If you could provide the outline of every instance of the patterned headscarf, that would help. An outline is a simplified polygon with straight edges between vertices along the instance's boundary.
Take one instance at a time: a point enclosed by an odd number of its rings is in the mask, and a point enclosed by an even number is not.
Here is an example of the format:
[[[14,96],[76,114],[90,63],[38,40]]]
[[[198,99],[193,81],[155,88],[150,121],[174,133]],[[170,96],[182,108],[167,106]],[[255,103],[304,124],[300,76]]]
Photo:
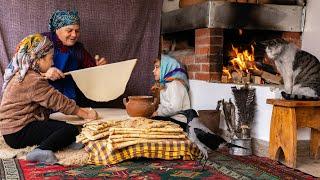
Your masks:
[[[78,16],[78,12],[75,10],[70,11],[66,10],[56,10],[52,15],[50,19],[49,26],[49,30],[52,32],[62,27],[70,25],[74,25],[75,24],[80,25],[80,17]]]
[[[165,85],[165,83],[170,82],[174,80],[179,80],[183,83],[187,90],[189,90],[189,84],[187,74],[180,63],[175,59],[167,55],[161,55],[160,70],[160,81],[159,81],[161,85]]]
[[[19,79],[18,77],[19,82],[23,81],[25,75],[29,69],[32,69],[38,72],[39,70],[38,64],[36,63],[39,59],[43,57],[53,48],[53,44],[52,43],[48,38],[37,33],[37,34],[30,35],[24,38],[18,45],[16,49],[16,52],[11,60],[11,61],[8,66],[5,70],[4,77],[4,81],[2,89],[2,91],[5,89],[8,83],[17,72],[19,73]]]

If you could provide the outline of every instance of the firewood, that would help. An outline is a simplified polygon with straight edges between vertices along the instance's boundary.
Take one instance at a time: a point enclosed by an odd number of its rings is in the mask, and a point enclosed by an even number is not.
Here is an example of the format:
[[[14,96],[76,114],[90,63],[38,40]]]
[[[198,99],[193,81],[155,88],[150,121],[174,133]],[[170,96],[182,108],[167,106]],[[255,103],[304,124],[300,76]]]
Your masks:
[[[268,72],[272,74],[277,74],[277,71],[276,70],[272,65],[263,63],[261,62],[256,62],[256,67],[257,65],[258,69],[260,69],[264,71]]]
[[[252,76],[252,82],[255,84],[261,84],[261,77],[259,76]]]
[[[250,74],[245,75],[247,76],[242,77],[242,83],[250,83],[250,78],[251,80],[250,75]]]
[[[232,77],[232,81],[235,83],[241,83],[241,78],[242,76],[239,72],[235,71],[234,71],[231,73]]]
[[[261,76],[262,75],[262,71],[258,69],[249,69],[250,72],[255,76]]]
[[[224,83],[228,83],[228,76],[222,76],[221,78],[221,82]]]
[[[262,71],[261,78],[265,80],[267,82],[268,82],[280,85],[282,81],[282,77],[280,76],[275,75],[267,72],[266,71]]]

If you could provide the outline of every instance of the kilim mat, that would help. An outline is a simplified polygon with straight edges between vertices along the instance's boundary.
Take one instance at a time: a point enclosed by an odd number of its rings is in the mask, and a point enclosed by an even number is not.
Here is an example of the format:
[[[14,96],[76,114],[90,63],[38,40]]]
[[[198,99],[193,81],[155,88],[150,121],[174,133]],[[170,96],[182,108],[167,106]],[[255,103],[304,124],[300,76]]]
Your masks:
[[[240,179],[316,179],[316,177],[306,174],[298,170],[294,170],[269,159],[255,156],[232,156],[224,152],[213,152],[210,159],[202,172],[202,166],[198,163],[194,161],[185,161],[181,160],[171,161],[161,160],[139,159],[128,161],[113,165],[101,166],[88,165],[84,166],[72,166],[50,165],[39,163],[33,163],[22,160],[10,159],[4,160],[0,160],[0,165],[1,179],[30,179],[34,180],[47,179],[77,179],[81,180],[92,179],[92,180],[99,179],[166,179]]]

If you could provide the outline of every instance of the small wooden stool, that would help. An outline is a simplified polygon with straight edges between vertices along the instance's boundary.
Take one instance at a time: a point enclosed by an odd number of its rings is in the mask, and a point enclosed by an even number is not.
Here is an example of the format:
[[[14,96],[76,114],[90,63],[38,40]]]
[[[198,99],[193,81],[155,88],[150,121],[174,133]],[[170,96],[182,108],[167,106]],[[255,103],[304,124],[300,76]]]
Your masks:
[[[296,167],[297,145],[297,129],[305,127],[311,128],[310,149],[311,154],[316,160],[319,156],[320,138],[320,101],[293,101],[278,99],[267,99],[267,103],[273,105],[272,117],[271,122],[270,132],[269,153],[269,157],[274,160],[278,160],[279,156],[280,148],[283,150],[285,158],[285,164],[290,167],[294,168]]]

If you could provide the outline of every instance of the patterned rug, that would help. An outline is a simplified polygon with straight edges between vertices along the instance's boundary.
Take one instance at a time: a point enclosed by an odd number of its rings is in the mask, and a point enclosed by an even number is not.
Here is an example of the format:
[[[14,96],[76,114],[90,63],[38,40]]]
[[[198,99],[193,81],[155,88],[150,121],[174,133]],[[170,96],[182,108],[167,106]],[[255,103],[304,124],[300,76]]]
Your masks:
[[[210,155],[212,157],[205,167],[205,170],[202,171],[202,166],[194,161],[186,161],[180,160],[174,161],[139,159],[138,160],[128,161],[114,165],[106,166],[92,166],[94,165],[78,166],[47,165],[40,163],[31,163],[24,160],[10,159],[4,160],[0,160],[0,179],[31,179],[35,180],[39,179],[77,179],[81,180],[92,179],[147,179],[202,179],[285,179],[316,179],[316,178],[300,171],[289,168],[267,158],[263,158],[255,156],[243,157],[230,155],[225,152],[214,152]]]

